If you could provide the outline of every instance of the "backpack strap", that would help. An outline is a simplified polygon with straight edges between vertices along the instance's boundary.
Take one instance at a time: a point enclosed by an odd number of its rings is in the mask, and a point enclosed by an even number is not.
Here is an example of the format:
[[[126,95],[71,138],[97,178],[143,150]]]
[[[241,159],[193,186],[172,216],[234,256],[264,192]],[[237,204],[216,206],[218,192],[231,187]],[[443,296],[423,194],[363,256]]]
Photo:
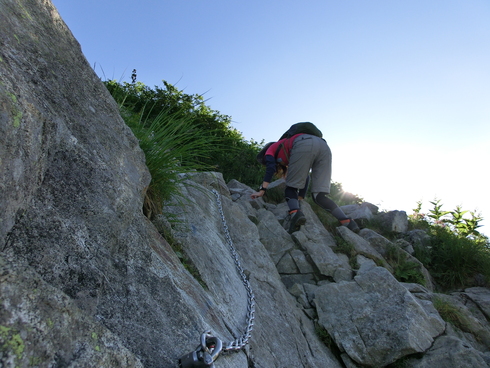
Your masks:
[[[284,142],[280,144],[276,150],[274,156],[274,158],[277,162],[277,157],[281,149],[283,150],[285,156],[287,161],[289,162],[289,156],[285,147],[285,142]],[[291,138],[286,139],[289,141],[290,139]]]

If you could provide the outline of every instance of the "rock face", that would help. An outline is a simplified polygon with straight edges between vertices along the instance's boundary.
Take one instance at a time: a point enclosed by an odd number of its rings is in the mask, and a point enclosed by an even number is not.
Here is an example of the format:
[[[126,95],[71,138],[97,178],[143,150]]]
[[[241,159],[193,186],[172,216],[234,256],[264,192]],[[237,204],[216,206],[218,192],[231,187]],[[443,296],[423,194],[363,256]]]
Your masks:
[[[397,281],[387,269],[376,266],[373,261],[363,263],[352,282],[334,283],[322,286],[317,290],[315,299],[320,321],[334,339],[341,350],[346,352],[350,358],[360,364],[376,367],[383,367],[394,362],[405,355],[424,352],[430,348],[435,338],[444,332],[445,323],[438,315],[435,309],[426,310],[408,290]]]
[[[402,359],[409,366],[417,367],[458,366],[483,367],[490,363],[489,289],[471,288],[449,296],[435,294],[425,269],[410,256],[411,246],[424,243],[423,234],[411,234],[405,243],[394,243],[365,228],[358,235],[342,227],[334,235],[324,228],[308,203],[301,204],[308,222],[292,236],[283,228],[287,205],[249,199],[252,189],[236,181],[225,183],[219,173],[189,174],[181,193],[185,206],[168,203],[164,211],[180,221],[170,225],[163,216],[152,224],[142,213],[143,194],[150,178],[138,143],[119,115],[118,108],[83,56],[79,46],[49,0],[0,0],[0,220],[0,367],[176,367],[178,359],[197,348],[202,333],[209,330],[227,346],[245,336],[248,327],[253,327],[250,340],[235,354],[222,354],[215,363],[215,367],[382,367]],[[393,232],[406,231],[403,211],[377,215],[377,207],[365,204],[348,209],[352,215],[364,219],[382,216],[383,225]],[[433,304],[436,299],[460,309],[467,318],[464,327],[444,323]],[[422,276],[419,284],[398,282],[396,265],[389,256],[394,255],[414,265]],[[224,230],[225,224],[245,279],[253,290],[255,304],[253,326],[248,324],[251,299]],[[182,249],[176,253],[161,233]],[[181,261],[194,267],[192,275]]]

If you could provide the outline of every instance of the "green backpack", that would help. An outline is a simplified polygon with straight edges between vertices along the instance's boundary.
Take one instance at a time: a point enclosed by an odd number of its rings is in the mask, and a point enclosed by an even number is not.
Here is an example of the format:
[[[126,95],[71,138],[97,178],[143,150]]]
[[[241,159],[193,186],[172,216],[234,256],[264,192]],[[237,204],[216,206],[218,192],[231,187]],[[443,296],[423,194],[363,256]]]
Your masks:
[[[289,138],[297,134],[301,133],[313,135],[317,136],[322,138],[322,133],[313,123],[309,122],[301,122],[292,125],[289,130],[284,133],[279,140],[281,140],[285,138]],[[274,142],[268,142],[259,153],[256,158],[260,164],[265,165],[265,154],[267,150]],[[276,151],[274,157],[276,158],[279,151],[284,146],[281,144]]]
[[[295,124],[294,124],[281,136],[280,140],[285,138],[289,138],[297,134],[301,133],[313,135],[317,136],[321,138],[323,137],[322,133],[313,123],[309,122],[300,122]]]

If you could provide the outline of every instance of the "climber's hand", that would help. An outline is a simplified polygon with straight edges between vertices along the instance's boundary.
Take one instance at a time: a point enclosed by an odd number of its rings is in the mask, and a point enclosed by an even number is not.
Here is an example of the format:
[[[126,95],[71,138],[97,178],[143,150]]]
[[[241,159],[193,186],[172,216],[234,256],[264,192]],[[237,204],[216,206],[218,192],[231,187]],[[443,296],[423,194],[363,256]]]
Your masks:
[[[251,194],[251,198],[254,199],[256,199],[263,196],[266,193],[263,191],[257,191],[259,192],[255,192]]]

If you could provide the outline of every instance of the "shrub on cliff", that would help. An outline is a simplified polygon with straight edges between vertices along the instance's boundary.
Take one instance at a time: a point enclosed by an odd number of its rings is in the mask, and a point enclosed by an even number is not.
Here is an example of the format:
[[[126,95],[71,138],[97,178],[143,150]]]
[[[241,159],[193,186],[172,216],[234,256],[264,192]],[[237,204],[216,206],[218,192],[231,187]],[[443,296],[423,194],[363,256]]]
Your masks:
[[[206,147],[206,153],[195,157],[197,162],[196,171],[204,168],[222,173],[225,181],[235,179],[247,185],[254,186],[262,180],[263,168],[256,162],[255,157],[260,149],[260,144],[253,140],[249,142],[244,139],[240,132],[231,126],[231,117],[220,113],[207,106],[203,96],[197,94],[191,95],[179,90],[168,82],[163,81],[164,88],[156,87],[152,89],[140,82],[128,83],[111,80],[104,83],[121,108],[125,109],[124,117],[127,123],[134,119],[143,123],[138,128],[147,129],[157,117],[162,121],[160,125],[164,125],[162,118],[166,115],[171,116],[171,121],[184,120],[189,130],[208,139],[208,147]],[[186,141],[187,145],[191,141]]]
[[[421,212],[422,203],[418,202],[414,212],[410,217],[410,223],[412,228],[424,229],[430,236],[430,247],[417,247],[415,255],[429,270],[439,285],[445,289],[451,289],[457,287],[473,286],[490,282],[490,247],[488,238],[477,231],[483,218],[471,211],[470,217],[464,216],[468,211],[463,211],[460,205],[454,211],[443,211],[440,199],[429,202],[434,206],[425,214]]]

